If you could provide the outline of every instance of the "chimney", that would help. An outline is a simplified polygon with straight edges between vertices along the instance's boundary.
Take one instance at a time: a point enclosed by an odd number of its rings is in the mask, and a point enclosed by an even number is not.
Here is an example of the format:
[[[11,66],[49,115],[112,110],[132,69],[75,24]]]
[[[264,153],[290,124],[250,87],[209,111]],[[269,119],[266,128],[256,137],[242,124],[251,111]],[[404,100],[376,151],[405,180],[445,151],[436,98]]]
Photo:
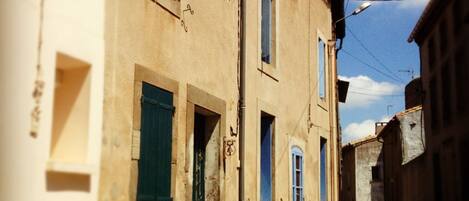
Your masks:
[[[386,126],[387,122],[376,122],[375,125],[375,135],[378,135],[385,126]]]
[[[422,105],[422,88],[421,81],[420,77],[414,79],[407,84],[405,88],[405,109],[407,109],[420,105]]]

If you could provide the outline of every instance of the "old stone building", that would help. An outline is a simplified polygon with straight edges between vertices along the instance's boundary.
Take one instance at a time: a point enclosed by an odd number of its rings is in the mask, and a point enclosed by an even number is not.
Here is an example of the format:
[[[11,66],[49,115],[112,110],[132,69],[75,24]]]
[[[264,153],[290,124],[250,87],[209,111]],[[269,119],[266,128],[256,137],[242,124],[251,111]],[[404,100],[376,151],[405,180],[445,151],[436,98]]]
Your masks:
[[[383,163],[382,142],[379,142],[375,133],[369,136],[349,143],[342,148],[342,172],[341,201],[359,201],[363,200],[378,201],[384,201],[383,170]]]
[[[0,87],[6,98],[1,102],[0,171],[0,201],[60,200],[120,201],[149,200],[338,200],[338,164],[340,141],[337,129],[337,77],[335,40],[344,36],[344,23],[333,23],[343,16],[343,0],[265,1],[226,0],[222,1],[137,0],[42,0],[22,1],[6,0],[0,2],[1,51]]]
[[[424,161],[425,157],[425,149],[424,128],[422,118],[422,110],[421,106],[415,106],[397,114],[390,120],[379,134],[378,138],[382,144],[383,163],[384,175],[383,173],[384,194],[385,200],[394,201],[402,201],[425,200],[425,165]]]
[[[469,130],[466,125],[469,120],[469,94],[466,87],[469,83],[469,72],[468,64],[469,52],[467,47],[469,30],[469,2],[464,0],[453,0],[449,1],[431,0],[428,4],[409,38],[409,42],[415,41],[420,49],[421,72],[423,92],[423,109],[425,125],[426,156],[424,160],[427,168],[425,174],[426,200],[469,200],[469,195],[466,191],[469,187],[469,163],[467,159],[469,152]]]

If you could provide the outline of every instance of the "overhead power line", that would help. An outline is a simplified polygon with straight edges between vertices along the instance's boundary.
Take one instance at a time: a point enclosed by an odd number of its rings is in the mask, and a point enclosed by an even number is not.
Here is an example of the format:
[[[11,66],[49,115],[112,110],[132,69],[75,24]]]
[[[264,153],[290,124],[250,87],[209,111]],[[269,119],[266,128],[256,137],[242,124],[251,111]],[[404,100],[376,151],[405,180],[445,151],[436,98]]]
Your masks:
[[[389,73],[398,80],[403,83],[404,81],[387,67],[381,60],[377,58],[377,56],[373,54],[373,52],[369,50],[363,42],[352,32],[350,28],[346,27],[346,28],[350,33],[354,39],[358,42],[363,49],[377,62]]]
[[[357,61],[374,70],[384,76],[397,82],[401,82],[401,81],[397,79],[392,76],[391,76],[377,68],[367,63],[361,59],[353,55],[344,49],[342,49],[342,53],[343,52]]]
[[[401,94],[378,94],[368,93],[355,91],[351,90],[353,91],[348,91],[348,93],[357,94],[371,96],[390,96],[397,97],[399,96],[400,97],[405,95]]]

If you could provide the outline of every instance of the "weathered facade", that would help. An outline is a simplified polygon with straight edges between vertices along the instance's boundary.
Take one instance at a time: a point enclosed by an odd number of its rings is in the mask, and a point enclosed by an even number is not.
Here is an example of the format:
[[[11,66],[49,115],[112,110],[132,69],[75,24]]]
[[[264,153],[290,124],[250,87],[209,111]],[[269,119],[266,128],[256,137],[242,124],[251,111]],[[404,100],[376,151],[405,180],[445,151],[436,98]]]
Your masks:
[[[340,139],[337,135],[337,115],[336,66],[334,22],[339,17],[343,1],[316,0],[300,1],[242,1],[212,1],[136,0],[75,1],[38,0],[25,2],[7,0],[0,3],[2,30],[0,83],[6,98],[1,102],[0,200],[85,200],[96,201],[174,200],[338,200],[338,152]],[[246,118],[243,127],[239,127],[241,110]],[[242,83],[245,87],[243,103],[239,103]],[[19,77],[25,78],[16,88],[12,87]],[[245,66],[244,79],[240,79],[241,66]],[[11,19],[21,19],[22,24],[12,23]]]
[[[425,189],[425,174],[426,167],[424,162],[425,158],[425,143],[422,118],[422,110],[421,106],[417,106],[408,109],[395,115],[386,125],[379,134],[378,138],[383,144],[382,146],[384,174],[383,180],[384,186],[384,194],[385,200],[396,201],[426,200]]]
[[[363,200],[380,201],[384,201],[383,170],[383,162],[382,143],[378,141],[378,137],[374,134],[350,143],[346,145],[342,148],[342,179],[341,200],[346,201],[359,201]]]
[[[469,97],[466,87],[469,83],[469,72],[468,64],[469,52],[467,47],[469,30],[469,2],[462,0],[443,1],[439,0],[433,0],[429,3],[409,38],[409,42],[415,41],[420,49],[421,71],[423,94],[423,106],[425,126],[426,153],[425,162],[426,166],[425,179],[427,200],[469,200],[469,195],[466,191],[469,187],[469,163],[467,159],[469,152],[469,144],[467,122],[469,122],[469,109],[468,105]]]

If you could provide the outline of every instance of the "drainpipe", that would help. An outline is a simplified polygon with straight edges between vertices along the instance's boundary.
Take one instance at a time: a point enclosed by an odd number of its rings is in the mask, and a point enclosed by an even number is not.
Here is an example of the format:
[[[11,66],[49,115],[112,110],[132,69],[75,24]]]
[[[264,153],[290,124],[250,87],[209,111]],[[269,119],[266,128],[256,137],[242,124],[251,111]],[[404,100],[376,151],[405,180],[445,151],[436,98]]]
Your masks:
[[[240,166],[238,192],[239,201],[243,201],[245,194],[244,188],[245,168],[245,125],[246,119],[245,110],[246,106],[245,102],[246,92],[246,55],[245,57],[246,49],[246,0],[240,0],[240,30],[240,54],[239,58],[240,60],[240,84],[239,107],[239,115],[240,120],[239,125],[240,129],[239,138],[239,148],[240,146],[239,154]]]

